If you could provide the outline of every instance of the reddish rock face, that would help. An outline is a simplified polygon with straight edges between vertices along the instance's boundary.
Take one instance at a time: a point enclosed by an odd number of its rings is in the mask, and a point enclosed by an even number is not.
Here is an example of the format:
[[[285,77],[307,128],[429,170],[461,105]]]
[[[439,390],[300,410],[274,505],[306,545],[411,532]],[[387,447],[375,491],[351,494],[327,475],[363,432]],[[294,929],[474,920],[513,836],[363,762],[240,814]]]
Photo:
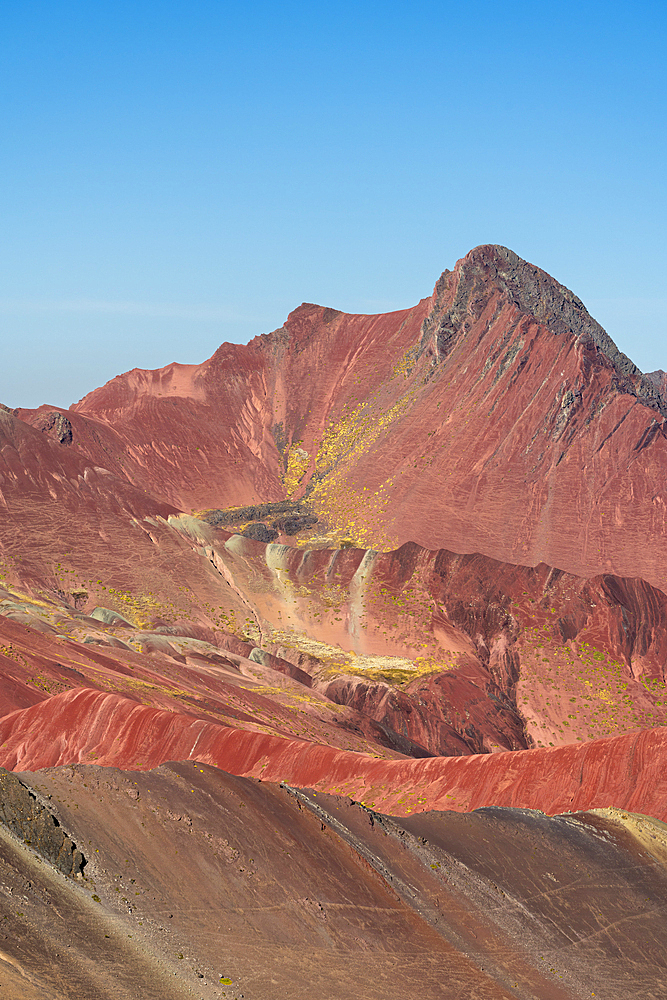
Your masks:
[[[340,794],[393,815],[408,815],[440,808],[464,812],[490,805],[543,810],[547,814],[613,806],[667,822],[667,728],[663,727],[560,748],[458,757],[434,757],[418,760],[385,760],[328,746],[219,725],[214,722],[144,706],[121,696],[88,689],[76,689],[0,719],[0,765],[10,770],[37,770],[84,760],[104,766],[146,770],[170,760],[195,760],[232,773]]]
[[[574,295],[542,271],[500,246],[479,247],[441,276],[432,295],[410,310],[376,316],[355,316],[312,305],[299,306],[281,329],[242,346],[224,344],[205,364],[127,373],[90,394],[64,414],[75,450],[140,488],[186,511],[308,495],[326,535],[352,538],[366,547],[393,548],[405,541],[460,552],[478,552],[527,566],[542,562],[585,576],[608,572],[640,578],[666,589],[664,468],[667,461],[660,378],[643,376],[615,346]],[[52,437],[58,428],[52,407],[18,413]]]
[[[571,743],[665,722],[664,594],[643,581],[604,573],[587,580],[537,564],[533,570],[454,552],[472,548],[530,565],[547,552],[555,565],[583,572],[628,566],[647,581],[662,582],[660,492],[653,492],[650,509],[642,499],[663,474],[661,373],[643,376],[615,347],[570,291],[502,247],[480,247],[442,275],[432,296],[411,310],[380,316],[350,316],[309,304],[296,309],[282,329],[243,346],[224,345],[204,365],[129,372],[88,395],[66,414],[49,408],[0,414],[3,438],[4,564],[7,579],[82,610],[108,605],[153,636],[103,638],[157,654],[155,630],[193,624],[226,650],[245,643],[242,653],[359,715],[386,729],[395,751],[454,755]],[[254,534],[305,530],[290,549],[238,537],[251,510],[221,519],[226,531],[177,514],[177,508],[213,508],[244,503],[275,502],[292,500]],[[375,544],[375,550],[326,548],[342,536]],[[5,705],[24,708],[34,695],[7,690]],[[376,550],[404,538],[411,539],[394,552]],[[632,504],[624,500],[627,476],[632,480]]]

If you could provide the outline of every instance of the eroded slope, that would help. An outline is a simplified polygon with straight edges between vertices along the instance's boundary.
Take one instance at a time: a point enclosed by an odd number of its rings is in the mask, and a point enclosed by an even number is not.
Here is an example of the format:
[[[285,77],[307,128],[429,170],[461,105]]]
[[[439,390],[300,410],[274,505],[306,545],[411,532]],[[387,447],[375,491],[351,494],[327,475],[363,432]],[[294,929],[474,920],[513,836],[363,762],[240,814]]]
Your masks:
[[[496,809],[467,814],[429,813],[403,820],[385,816],[341,798],[234,777],[204,765],[170,764],[142,774],[80,765],[20,776],[91,852],[84,876],[71,881],[51,873],[31,850],[2,834],[0,905],[9,931],[0,970],[10,990],[6,996],[82,997],[116,995],[223,997],[245,1000],[366,997],[375,1000],[393,995],[498,1000],[512,997],[560,1000],[595,996],[651,998],[664,992],[667,972],[663,946],[667,897],[664,828],[635,816],[634,823],[654,844],[651,853],[614,817],[583,814],[550,818],[531,812]]]
[[[242,346],[225,344],[202,366],[172,366],[153,372],[131,371],[90,394],[69,411],[17,411],[65,449],[74,450],[132,484],[186,511],[306,497],[318,519],[321,538],[351,539],[362,547],[393,548],[406,541],[459,552],[478,552],[528,566],[542,562],[585,576],[607,572],[642,578],[665,590],[664,404],[659,382],[641,374],[590,316],[576,296],[545,273],[500,246],[477,247],[439,280],[433,294],[412,309],[379,316],[356,316],[313,305],[299,306],[281,329]]]

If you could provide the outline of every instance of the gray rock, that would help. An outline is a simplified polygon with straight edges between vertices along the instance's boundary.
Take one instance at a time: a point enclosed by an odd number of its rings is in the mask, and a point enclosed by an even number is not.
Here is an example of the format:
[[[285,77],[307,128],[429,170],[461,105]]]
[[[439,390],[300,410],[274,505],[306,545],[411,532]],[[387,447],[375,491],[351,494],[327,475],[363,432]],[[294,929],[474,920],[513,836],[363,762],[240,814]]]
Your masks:
[[[54,410],[46,419],[41,428],[42,432],[52,432],[51,436],[55,437],[61,444],[70,445],[73,439],[72,426],[70,420],[61,413]]]
[[[110,625],[117,624],[124,624],[134,628],[134,624],[117,612],[104,607],[96,607],[91,613],[89,617],[101,621],[106,624]]]
[[[209,510],[203,519],[214,526],[223,527],[227,525],[241,524],[248,521],[260,521],[266,518],[283,514],[300,514],[307,515],[312,514],[311,506],[301,500],[299,501],[285,501],[271,502],[226,509]]]
[[[654,380],[645,376],[624,353],[620,351],[601,325],[590,315],[579,298],[541,269],[525,261],[510,249],[497,245],[486,245],[475,248],[465,259],[459,272],[445,271],[437,283],[435,305],[423,324],[419,351],[432,353],[435,365],[447,356],[475,319],[482,315],[492,294],[500,288],[503,300],[512,302],[520,312],[533,317],[558,337],[570,333],[583,345],[595,348],[608,359],[616,372],[618,389],[634,396],[642,403],[667,416],[667,407]],[[449,306],[453,281],[457,281],[453,300]]]
[[[0,768],[0,821],[18,838],[30,846],[43,857],[66,875],[76,875],[81,873],[87,861],[74,842],[63,830],[55,817],[28,787],[21,782],[15,774]]]
[[[291,514],[276,518],[273,522],[273,528],[289,536],[293,536],[305,529],[313,526],[318,523],[318,518],[313,515],[307,515]]]
[[[279,532],[272,528],[267,527],[263,522],[256,522],[247,526],[241,533],[245,537],[250,538],[265,543],[269,543],[274,541],[278,538]]]

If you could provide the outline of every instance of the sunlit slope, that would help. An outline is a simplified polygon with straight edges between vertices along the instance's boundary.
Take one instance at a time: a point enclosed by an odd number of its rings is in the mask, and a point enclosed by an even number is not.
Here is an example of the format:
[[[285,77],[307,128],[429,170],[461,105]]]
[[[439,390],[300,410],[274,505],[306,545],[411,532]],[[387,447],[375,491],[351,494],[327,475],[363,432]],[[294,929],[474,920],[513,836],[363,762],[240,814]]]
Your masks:
[[[185,511],[218,508],[259,501],[306,497],[320,519],[319,534],[334,540],[348,538],[363,547],[392,548],[409,539],[427,547],[482,553],[520,564],[546,563],[584,576],[609,571],[665,587],[664,405],[658,390],[614,345],[573,294],[539,269],[501,247],[479,247],[441,277],[432,296],[411,309],[379,316],[356,316],[309,304],[295,309],[281,329],[242,346],[225,344],[202,365],[129,372],[94,391],[63,415],[70,423],[72,440],[62,444]],[[55,438],[68,436],[47,406],[20,414]]]

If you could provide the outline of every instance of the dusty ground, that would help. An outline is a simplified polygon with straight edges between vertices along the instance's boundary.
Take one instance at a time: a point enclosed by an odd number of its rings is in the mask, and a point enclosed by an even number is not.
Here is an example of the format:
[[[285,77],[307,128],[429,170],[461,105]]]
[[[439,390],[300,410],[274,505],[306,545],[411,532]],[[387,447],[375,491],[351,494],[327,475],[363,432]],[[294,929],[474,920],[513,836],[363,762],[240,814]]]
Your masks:
[[[6,930],[0,944],[0,984],[7,998],[183,997],[264,1000],[427,998],[498,1000],[512,997],[566,1000],[595,996],[609,998],[657,998],[667,991],[667,878],[663,864],[612,817],[583,814],[552,818],[525,810],[484,809],[471,814],[429,813],[396,821],[340,798],[231,776],[210,767],[187,762],[138,773],[89,766],[63,767],[21,776],[53,810],[88,858],[83,877],[67,879],[5,832],[0,839],[0,919]],[[650,836],[652,821],[638,818]]]

